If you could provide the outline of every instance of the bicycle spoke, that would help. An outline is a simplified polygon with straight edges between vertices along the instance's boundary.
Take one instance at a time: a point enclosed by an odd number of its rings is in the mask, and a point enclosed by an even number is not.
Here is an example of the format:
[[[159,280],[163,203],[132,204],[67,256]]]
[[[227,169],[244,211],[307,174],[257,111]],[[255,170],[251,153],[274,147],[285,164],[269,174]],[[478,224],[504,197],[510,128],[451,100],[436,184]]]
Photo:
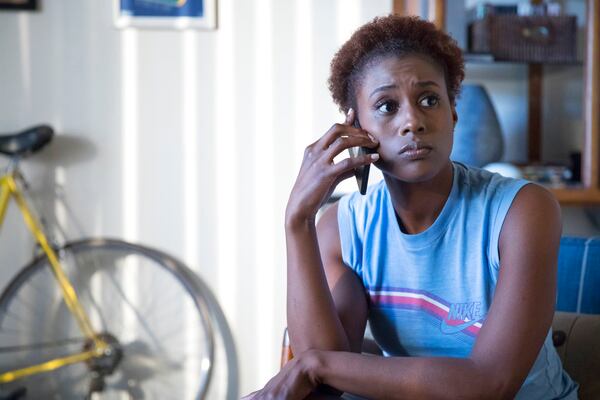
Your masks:
[[[162,334],[157,338],[162,341],[161,342],[167,338],[169,338],[172,336],[179,337],[181,332],[182,332],[181,327],[183,325],[183,321],[179,323],[179,324],[163,334]]]
[[[163,307],[157,312],[152,313],[152,319],[157,321],[161,321],[170,317],[177,314],[180,310],[180,306],[178,305],[173,305],[169,307]],[[147,313],[142,313],[143,316]]]
[[[90,290],[90,292],[87,292],[86,298],[89,299],[89,303],[91,308],[93,308],[99,317],[101,326],[100,332],[108,330],[107,329],[107,321],[98,302],[96,300],[93,295]],[[81,301],[83,301],[84,296],[82,295]]]
[[[125,295],[121,287],[116,283],[114,279],[108,279],[114,286],[122,297],[125,302],[130,308],[140,323],[140,324],[145,330],[149,337],[160,347],[159,343],[152,332],[152,330],[147,324],[141,316],[133,304],[129,300]]]
[[[0,347],[0,353],[15,352],[20,352],[29,350],[50,348],[59,347],[81,343],[85,342],[86,338],[69,338],[71,339],[56,340],[58,341],[36,343],[25,345],[14,346]]]
[[[11,316],[15,320],[21,322],[26,321],[22,317],[26,316],[31,320],[39,320],[44,317],[43,313],[39,309],[39,307],[35,307],[30,303],[28,301],[24,301],[22,297],[20,296],[14,299],[14,304],[21,304],[31,312],[25,313],[21,312],[18,316],[12,312],[7,312],[6,314]],[[32,325],[27,325],[30,326]]]
[[[4,334],[7,333],[8,333],[15,336],[18,335],[22,335],[24,331],[11,329],[3,328],[1,330],[0,328],[0,333]]]
[[[35,288],[35,293],[44,293],[47,298],[54,300],[60,297],[60,293],[56,290],[49,290],[45,286],[40,287],[40,285],[36,284],[36,280],[31,280],[29,283],[34,290]],[[43,282],[47,282],[49,280],[53,280],[56,278],[47,270],[40,274],[42,275],[37,275],[38,280]]]
[[[17,314],[11,310],[12,311],[6,311],[4,315],[5,315],[5,318],[10,316],[10,321],[13,321],[17,323],[17,325],[27,326],[28,328],[31,327],[31,323],[25,323],[32,318],[29,316],[25,314]]]
[[[119,332],[123,332],[125,328],[122,321],[117,318],[111,318],[107,323],[106,330],[110,330]],[[109,304],[107,308],[109,310],[113,310],[117,309],[117,296],[108,296],[108,300]],[[105,277],[113,274],[107,271],[106,273],[102,274],[102,282],[106,281]],[[115,328],[110,329],[109,326],[113,327],[116,323],[118,329],[113,329]],[[106,302],[106,298],[103,297],[101,301]],[[107,293],[106,289],[103,293]]]

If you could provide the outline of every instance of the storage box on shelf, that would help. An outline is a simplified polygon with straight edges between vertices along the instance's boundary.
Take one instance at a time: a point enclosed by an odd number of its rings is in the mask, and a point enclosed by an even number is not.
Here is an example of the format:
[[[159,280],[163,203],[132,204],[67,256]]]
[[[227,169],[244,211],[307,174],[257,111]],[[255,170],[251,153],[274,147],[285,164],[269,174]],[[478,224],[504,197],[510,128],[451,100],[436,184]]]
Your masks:
[[[576,17],[567,15],[555,16],[488,15],[487,15],[483,18],[473,21],[469,26],[469,50],[474,53],[487,53],[492,55],[495,60],[517,61],[532,63],[570,63],[576,61]]]

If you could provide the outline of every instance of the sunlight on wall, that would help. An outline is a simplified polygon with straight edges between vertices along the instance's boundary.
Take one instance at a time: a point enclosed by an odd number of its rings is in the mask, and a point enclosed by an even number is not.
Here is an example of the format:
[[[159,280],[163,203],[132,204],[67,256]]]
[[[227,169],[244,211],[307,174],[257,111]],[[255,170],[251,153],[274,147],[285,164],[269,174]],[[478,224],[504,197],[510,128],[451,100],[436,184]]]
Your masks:
[[[132,29],[126,29],[121,32],[121,64],[122,77],[121,81],[122,127],[121,125],[123,175],[122,188],[123,220],[123,232],[126,240],[136,241],[139,235],[138,216],[138,206],[139,202],[138,189],[138,173],[138,134],[138,64],[138,32]]]
[[[198,118],[199,107],[198,98],[198,39],[196,31],[183,31],[182,72],[182,89],[183,104],[182,109],[183,133],[183,198],[185,219],[184,224],[184,249],[186,262],[198,260],[198,247],[199,243],[198,224],[198,209],[199,205],[198,186]],[[186,347],[191,355],[201,352],[198,340],[200,336],[200,331],[193,317],[195,312],[193,308],[185,307],[186,317]],[[194,376],[200,376],[202,365],[193,364],[186,381],[186,395],[191,395],[194,391]]]
[[[294,90],[296,102],[294,121],[294,142],[293,157],[295,161],[294,165],[300,165],[303,157],[303,150],[309,143],[306,142],[305,132],[310,132],[313,127],[312,103],[313,97],[312,87],[313,83],[313,60],[312,56],[313,52],[312,43],[313,39],[312,16],[312,2],[301,0],[295,0],[295,15],[297,21],[301,21],[296,24],[294,51],[295,66],[294,77],[295,86]]]
[[[32,88],[31,85],[32,78],[31,53],[30,27],[28,15],[23,13],[18,16],[20,60],[20,65],[22,66],[21,73],[22,73],[23,91],[26,97],[25,105],[26,103],[29,107],[31,103]]]
[[[183,199],[184,205],[185,225],[184,248],[186,260],[197,260],[199,256],[198,251],[199,236],[198,231],[198,209],[199,205],[198,182],[198,115],[200,106],[198,100],[198,41],[197,32],[188,30],[183,33],[182,72],[182,113],[181,117],[183,122],[183,171],[184,195]]]
[[[336,34],[337,41],[339,45],[343,44],[360,24],[360,0],[336,0],[336,9],[337,17],[335,22],[337,27]]]
[[[272,181],[264,176],[274,170],[273,121],[273,94],[272,13],[271,0],[257,0],[255,8],[256,45],[255,54],[255,80],[258,90],[255,97],[256,107],[254,149],[255,173],[254,180],[255,212],[256,224],[254,240],[256,257],[255,262],[256,272],[255,276],[258,310],[269,310],[273,301],[274,271],[275,266],[273,254],[274,233],[273,228],[274,193]],[[258,312],[257,329],[259,342],[258,347],[260,355],[258,369],[258,376],[266,380],[272,372],[272,360],[276,358],[275,354],[279,347],[272,345],[276,342],[274,329],[261,333],[261,327],[274,327],[274,316],[272,312]]]
[[[220,14],[228,16],[227,20],[220,24],[217,40],[216,69],[216,98],[217,110],[215,118],[215,150],[217,166],[214,170],[216,177],[216,203],[217,225],[214,229],[217,237],[217,258],[215,266],[217,270],[218,281],[215,287],[220,297],[221,305],[235,330],[236,312],[236,294],[237,290],[235,277],[238,260],[236,236],[238,216],[236,210],[236,204],[241,200],[236,185],[238,179],[236,175],[237,163],[234,150],[236,146],[235,139],[235,119],[236,115],[235,104],[235,83],[234,66],[236,62],[233,31],[235,24],[233,9],[233,0],[222,0],[219,4]]]
[[[138,146],[139,134],[138,73],[138,33],[132,29],[126,29],[121,32],[121,69],[122,75],[121,84],[122,118],[121,123],[122,155],[121,159],[122,165],[122,177],[123,236],[125,240],[135,242],[139,241],[139,221],[138,217],[139,211],[139,161]],[[137,284],[139,271],[139,263],[135,257],[127,257],[124,264],[124,268],[120,271],[120,280],[128,292],[127,300],[134,304],[139,304],[139,293]],[[137,318],[125,304],[122,307],[121,323],[125,328],[124,333],[131,336],[120,339],[126,342],[134,339],[137,332]]]
[[[54,201],[54,214],[57,221],[60,227],[64,227],[68,226],[68,214],[64,202],[56,200],[58,201]],[[61,190],[67,184],[67,180],[65,168],[61,166],[58,166],[55,171],[54,175],[55,183],[57,190]],[[53,232],[51,234],[60,234],[63,232]],[[62,239],[62,237],[58,236],[59,237]],[[58,227],[54,228],[57,229]]]

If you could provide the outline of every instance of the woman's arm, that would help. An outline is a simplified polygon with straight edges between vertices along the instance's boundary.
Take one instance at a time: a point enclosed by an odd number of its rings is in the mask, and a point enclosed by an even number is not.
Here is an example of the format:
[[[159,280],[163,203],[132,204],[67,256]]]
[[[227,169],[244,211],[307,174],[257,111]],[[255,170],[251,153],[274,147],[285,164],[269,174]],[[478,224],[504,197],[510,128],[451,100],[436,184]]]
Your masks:
[[[360,352],[367,318],[367,304],[363,286],[354,272],[343,263],[337,218],[338,203],[335,203],[324,212],[315,230],[317,237],[312,233],[311,240],[318,241],[317,255],[314,248],[308,248],[312,253],[312,258],[322,264],[322,268],[312,268],[307,272],[301,263],[295,266],[296,270],[290,271],[288,265],[288,327],[295,323],[294,330],[297,334],[290,339],[295,356],[263,389],[250,395],[244,399],[280,398],[284,399],[293,398],[303,399],[312,392],[309,399],[322,400],[337,398],[333,394],[315,393],[313,391],[319,384],[309,372],[314,370],[315,364],[306,364],[314,358],[305,357],[316,349],[326,350],[336,339],[332,333],[340,335],[345,345],[344,351]],[[316,301],[307,301],[303,296],[306,290],[306,283],[311,284],[316,283],[316,289],[320,290],[330,308],[324,311]],[[339,329],[335,333],[322,324],[320,320],[334,320]],[[304,252],[288,245],[288,251],[297,251],[300,258]],[[310,315],[313,311],[319,315]]]
[[[344,124],[336,124],[320,139],[306,149],[303,162],[286,209],[287,284],[287,317],[292,351],[297,355],[309,349],[348,351],[357,348],[358,333],[347,334],[347,330],[357,331],[366,317],[366,304],[361,286],[352,273],[342,262],[337,225],[336,207],[332,207],[323,217],[319,225],[319,234],[315,225],[316,213],[340,181],[353,175],[353,168],[376,161],[377,155],[369,155],[353,158],[347,158],[337,163],[332,159],[351,146],[377,147],[377,142],[368,135],[366,131],[351,126],[355,114],[351,110]],[[357,314],[350,318],[348,310],[356,310]]]
[[[307,232],[287,234],[293,238],[288,238],[288,307],[287,312],[292,349],[296,355],[310,349],[349,351],[360,352],[367,316],[367,305],[363,287],[355,273],[343,263],[337,221],[337,202],[326,210],[319,221],[317,228],[308,229]]]
[[[361,352],[368,312],[368,306],[364,287],[357,274],[353,271],[343,262],[337,214],[338,208],[337,201],[324,212],[317,226],[321,257],[322,258],[330,292],[334,302],[337,314],[342,324],[352,352]]]
[[[555,301],[557,256],[561,230],[560,209],[552,194],[537,185],[527,185],[516,196],[502,227],[499,244],[500,260],[500,273],[492,305],[469,358],[387,358],[339,352],[326,352],[314,351],[305,353],[299,362],[315,382],[328,384],[338,389],[375,399],[410,398],[513,398],[520,388],[540,351],[551,324]]]

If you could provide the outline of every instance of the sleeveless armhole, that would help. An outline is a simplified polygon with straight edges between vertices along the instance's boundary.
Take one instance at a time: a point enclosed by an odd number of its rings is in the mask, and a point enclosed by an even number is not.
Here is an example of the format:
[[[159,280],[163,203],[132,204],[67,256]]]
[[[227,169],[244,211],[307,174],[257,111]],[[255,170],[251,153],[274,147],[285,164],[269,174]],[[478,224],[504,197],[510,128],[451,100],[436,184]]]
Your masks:
[[[498,192],[492,201],[492,215],[494,215],[492,221],[490,247],[488,251],[488,256],[490,257],[491,265],[498,272],[500,267],[499,243],[499,239],[502,227],[506,217],[519,191],[525,186],[532,183],[522,179],[516,180],[512,179],[509,181],[499,183],[496,192]]]
[[[354,197],[354,194],[343,196],[339,201],[338,205],[337,216],[342,256],[342,261],[360,276],[362,271],[360,267],[361,253],[362,247],[361,242],[356,225],[354,210],[352,206]]]

